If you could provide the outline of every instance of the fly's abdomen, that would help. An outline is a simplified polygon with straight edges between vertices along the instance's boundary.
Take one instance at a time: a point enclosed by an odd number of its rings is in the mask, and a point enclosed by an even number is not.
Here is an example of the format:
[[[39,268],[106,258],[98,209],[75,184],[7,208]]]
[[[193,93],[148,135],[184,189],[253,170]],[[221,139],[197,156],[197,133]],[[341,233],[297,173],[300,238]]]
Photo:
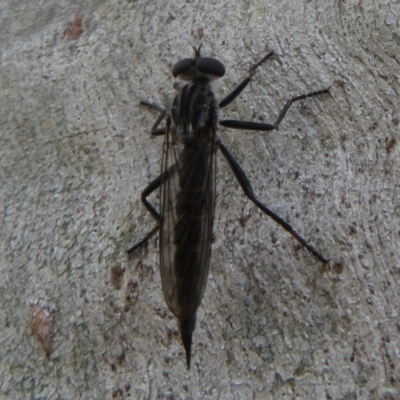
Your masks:
[[[172,146],[166,155],[169,159],[168,178],[162,188],[161,193],[161,204],[162,214],[160,243],[161,251],[161,273],[163,288],[166,300],[171,311],[180,319],[188,318],[194,314],[200,304],[205,288],[209,265],[212,233],[212,223],[214,212],[214,193],[215,153],[213,143],[200,146]]]

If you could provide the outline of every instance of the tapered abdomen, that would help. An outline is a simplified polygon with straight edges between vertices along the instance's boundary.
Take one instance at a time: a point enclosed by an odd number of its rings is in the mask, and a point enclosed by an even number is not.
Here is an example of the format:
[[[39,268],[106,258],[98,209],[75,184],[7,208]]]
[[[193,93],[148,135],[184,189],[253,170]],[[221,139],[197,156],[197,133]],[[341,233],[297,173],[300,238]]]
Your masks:
[[[173,145],[169,148],[167,164],[168,176],[161,189],[161,204],[162,216],[160,237],[161,275],[164,294],[170,310],[180,319],[190,318],[196,311],[200,304],[206,284],[210,258],[212,235],[212,226],[215,204],[215,189],[214,185],[215,163],[215,152],[212,144],[204,144],[200,146]]]

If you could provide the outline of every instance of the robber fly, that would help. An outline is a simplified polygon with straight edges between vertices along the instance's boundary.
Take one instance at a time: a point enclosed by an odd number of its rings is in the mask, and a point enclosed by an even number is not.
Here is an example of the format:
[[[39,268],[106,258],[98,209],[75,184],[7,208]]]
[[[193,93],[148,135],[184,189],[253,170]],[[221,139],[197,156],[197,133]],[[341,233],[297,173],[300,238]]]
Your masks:
[[[218,59],[200,56],[200,47],[195,50],[195,58],[185,58],[175,64],[172,70],[173,77],[189,82],[183,86],[176,86],[178,93],[175,97],[170,111],[145,101],[140,103],[161,113],[151,129],[151,135],[165,135],[163,147],[162,166],[162,173],[146,187],[141,196],[142,202],[157,222],[157,226],[143,239],[127,251],[130,254],[143,245],[159,230],[160,234],[160,263],[162,286],[168,307],[177,318],[181,337],[186,353],[187,368],[190,368],[192,337],[195,328],[196,312],[201,302],[207,279],[210,260],[215,199],[216,150],[220,150],[230,166],[245,194],[260,210],[278,223],[319,260],[324,263],[329,262],[315,249],[309,244],[285,221],[269,209],[256,198],[249,181],[242,169],[217,135],[217,125],[242,130],[269,131],[277,128],[293,102],[328,92],[328,88],[294,97],[285,104],[275,123],[271,124],[250,121],[230,120],[218,120],[218,110],[228,105],[239,95],[252,79],[257,68],[275,53],[271,52],[251,67],[246,78],[230,93],[218,103],[211,86],[213,80],[223,77],[225,73],[225,67]],[[160,188],[160,208],[158,212],[146,197]],[[166,126],[160,129],[159,125],[166,118]]]

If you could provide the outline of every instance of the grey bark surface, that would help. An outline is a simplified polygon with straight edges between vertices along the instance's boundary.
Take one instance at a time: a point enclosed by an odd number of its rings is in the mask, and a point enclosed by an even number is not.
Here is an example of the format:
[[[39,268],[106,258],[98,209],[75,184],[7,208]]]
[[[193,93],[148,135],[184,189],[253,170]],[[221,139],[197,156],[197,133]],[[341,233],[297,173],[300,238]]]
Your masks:
[[[286,1],[189,2],[92,1],[79,8],[74,1],[2,2],[0,9],[0,141],[0,202],[3,218],[0,230],[1,309],[0,398],[58,398],[209,399],[395,399],[400,397],[400,291],[399,208],[400,34],[398,1]],[[260,67],[252,84],[221,116],[273,122],[288,97],[331,86],[331,94],[295,103],[277,131],[266,133],[221,129],[219,134],[249,176],[258,198],[284,218],[333,262],[326,268],[246,199],[225,161],[218,157],[217,202],[210,274],[194,336],[192,368],[188,373],[175,319],[168,309],[161,292],[157,240],[129,260],[125,251],[155,225],[140,201],[140,192],[160,171],[162,138],[150,138],[149,131],[157,116],[137,105],[144,98],[168,107],[175,93],[170,69],[177,60],[193,55],[188,40],[196,46],[203,41],[203,53],[220,59],[228,70],[217,92],[222,97],[244,77],[248,68],[271,49],[279,56]],[[41,322],[32,323],[32,303],[48,311],[53,340],[49,356],[33,333]]]

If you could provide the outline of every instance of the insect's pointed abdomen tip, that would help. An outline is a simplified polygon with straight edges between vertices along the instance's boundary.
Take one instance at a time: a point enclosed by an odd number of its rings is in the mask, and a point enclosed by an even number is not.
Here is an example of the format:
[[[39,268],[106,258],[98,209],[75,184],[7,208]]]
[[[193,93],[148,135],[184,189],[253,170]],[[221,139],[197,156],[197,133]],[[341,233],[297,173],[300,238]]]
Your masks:
[[[192,337],[192,333],[188,334],[182,334],[182,339],[186,354],[186,359],[187,369],[190,370],[191,355]]]
[[[186,319],[179,320],[179,329],[181,337],[186,354],[186,362],[188,370],[190,370],[191,352],[192,342],[192,338],[195,327],[196,319],[196,312],[190,317]]]

